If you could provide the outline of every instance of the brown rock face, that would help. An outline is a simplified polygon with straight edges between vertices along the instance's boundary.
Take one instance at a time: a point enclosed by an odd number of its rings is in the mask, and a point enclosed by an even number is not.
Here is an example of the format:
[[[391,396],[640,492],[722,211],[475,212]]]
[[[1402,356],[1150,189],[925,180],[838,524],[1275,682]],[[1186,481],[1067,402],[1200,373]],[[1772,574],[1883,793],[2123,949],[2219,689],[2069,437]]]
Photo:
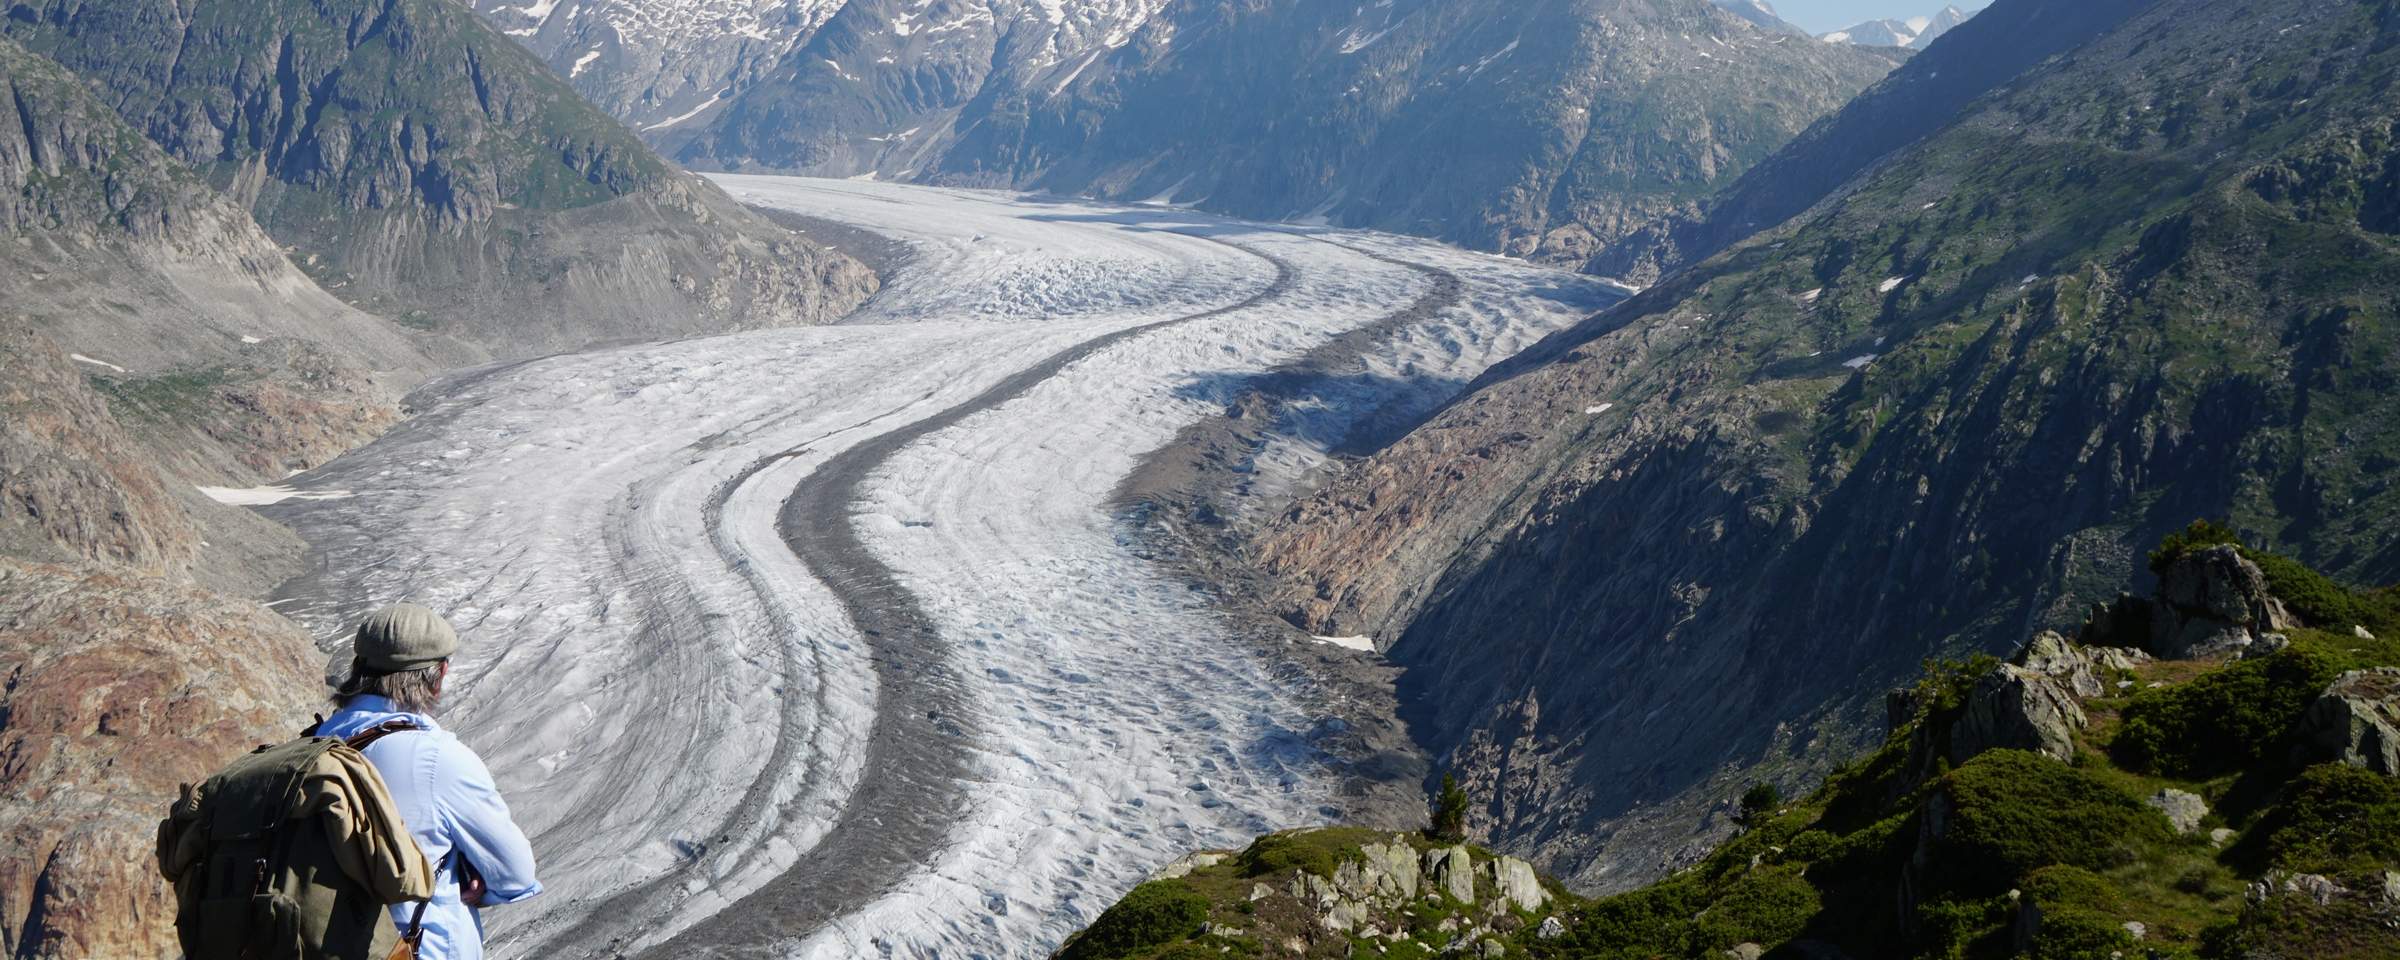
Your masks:
[[[12,551],[121,564],[157,571],[184,569],[198,552],[198,533],[160,477],[112,419],[106,402],[91,389],[67,353],[23,324],[0,321],[0,426],[0,546],[14,546]]]
[[[246,601],[228,600],[156,577],[0,560],[0,719],[0,895],[0,953],[41,958],[176,956],[173,894],[156,872],[150,845],[156,823],[182,783],[197,781],[254,744],[289,737],[305,722],[307,708],[322,696],[321,663],[308,639],[287,621]]]

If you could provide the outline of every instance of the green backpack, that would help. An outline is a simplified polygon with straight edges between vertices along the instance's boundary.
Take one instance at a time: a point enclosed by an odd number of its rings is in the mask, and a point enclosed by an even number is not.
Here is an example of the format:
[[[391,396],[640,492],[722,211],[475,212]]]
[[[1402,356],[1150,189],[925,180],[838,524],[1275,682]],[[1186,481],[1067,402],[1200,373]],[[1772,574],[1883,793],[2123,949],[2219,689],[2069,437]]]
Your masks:
[[[394,855],[373,859],[341,846],[327,823],[363,806],[389,812],[393,803],[373,768],[355,752],[384,735],[418,728],[403,718],[346,739],[308,735],[282,744],[262,746],[215,774],[195,792],[189,787],[159,830],[161,872],[174,884],[178,901],[177,930],[187,960],[375,960],[389,955],[399,940],[386,904],[406,900],[408,862],[416,864],[415,888],[430,890],[423,857],[404,828],[395,837],[380,829],[372,840]],[[340,769],[365,769],[366,776],[346,779],[347,795],[309,784],[331,754],[352,753],[351,758],[333,757]]]

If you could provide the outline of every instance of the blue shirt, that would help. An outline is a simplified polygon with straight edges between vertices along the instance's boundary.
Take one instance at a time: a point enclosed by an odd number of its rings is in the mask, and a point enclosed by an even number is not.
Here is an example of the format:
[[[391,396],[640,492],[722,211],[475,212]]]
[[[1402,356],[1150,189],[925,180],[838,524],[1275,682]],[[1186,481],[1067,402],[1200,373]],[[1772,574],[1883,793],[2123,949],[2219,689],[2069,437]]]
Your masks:
[[[518,902],[540,893],[531,846],[511,817],[489,771],[476,753],[425,715],[400,712],[384,696],[356,695],[318,728],[318,735],[346,737],[388,720],[406,716],[422,729],[386,735],[368,746],[363,753],[377,769],[422,852],[435,871],[435,893],[423,916],[422,960],[480,960],[484,953],[479,911],[462,903],[450,858],[456,851],[483,877],[486,885],[485,906]],[[413,902],[391,906],[394,922],[404,933],[416,906]]]

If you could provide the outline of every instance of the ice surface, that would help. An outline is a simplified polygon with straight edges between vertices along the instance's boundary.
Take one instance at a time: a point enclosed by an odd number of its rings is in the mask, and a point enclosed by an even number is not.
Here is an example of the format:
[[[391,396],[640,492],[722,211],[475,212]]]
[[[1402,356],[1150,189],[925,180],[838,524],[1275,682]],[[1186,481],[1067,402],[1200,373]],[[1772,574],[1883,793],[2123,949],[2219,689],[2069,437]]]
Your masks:
[[[868,483],[851,522],[940,628],[970,693],[970,806],[918,871],[797,942],[757,945],[790,956],[1039,956],[1153,868],[1193,848],[1323,819],[1333,785],[1305,734],[1317,720],[1278,681],[1270,646],[1243,641],[1203,595],[1147,561],[1106,504],[1119,479],[1184,426],[1220,411],[1229,385],[1397,311],[1431,288],[1420,263],[1460,277],[1459,305],[1404,327],[1362,359],[1363,375],[1296,407],[1287,433],[1260,455],[1262,490],[1320,464],[1341,430],[1376,406],[1431,409],[1486,367],[1616,297],[1603,282],[1397,237],[1234,223],[1176,209],[1086,206],[989,193],[860,182],[723,176],[735,195],[869,228],[910,243],[910,264],[851,323],[600,350],[475,372],[420,396],[418,416],[367,448],[293,483],[302,497],[337,488],[356,497],[269,507],[312,542],[314,575],[287,588],[287,611],[330,638],[366,608],[406,597],[447,612],[465,637],[444,719],[487,757],[541,856],[547,895],[489,914],[501,956],[574,956],[601,946],[580,939],[600,905],[637,912],[648,947],[733,904],[795,863],[849,805],[878,706],[871,645],[784,544],[775,525],[783,501],[834,453],[949,408],[1065,349],[1107,334],[1242,302],[1270,289],[1280,260],[1294,279],[1258,305],[1144,332],[1092,352],[1017,396],[899,450]]]

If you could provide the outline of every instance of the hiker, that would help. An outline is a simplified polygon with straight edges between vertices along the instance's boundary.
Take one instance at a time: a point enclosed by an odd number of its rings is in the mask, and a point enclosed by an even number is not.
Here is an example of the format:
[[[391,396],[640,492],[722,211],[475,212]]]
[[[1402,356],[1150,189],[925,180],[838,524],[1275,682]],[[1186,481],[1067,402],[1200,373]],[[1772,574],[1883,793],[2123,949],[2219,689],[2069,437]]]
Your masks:
[[[459,638],[433,610],[404,602],[375,612],[358,626],[349,676],[336,691],[338,709],[313,731],[325,737],[347,737],[402,719],[416,729],[379,738],[361,751],[382,775],[397,809],[434,872],[433,899],[422,910],[418,960],[475,960],[484,954],[478,908],[521,901],[540,893],[532,852],[479,755],[431,720]],[[408,931],[421,909],[415,904],[395,904],[389,909],[399,930]]]

